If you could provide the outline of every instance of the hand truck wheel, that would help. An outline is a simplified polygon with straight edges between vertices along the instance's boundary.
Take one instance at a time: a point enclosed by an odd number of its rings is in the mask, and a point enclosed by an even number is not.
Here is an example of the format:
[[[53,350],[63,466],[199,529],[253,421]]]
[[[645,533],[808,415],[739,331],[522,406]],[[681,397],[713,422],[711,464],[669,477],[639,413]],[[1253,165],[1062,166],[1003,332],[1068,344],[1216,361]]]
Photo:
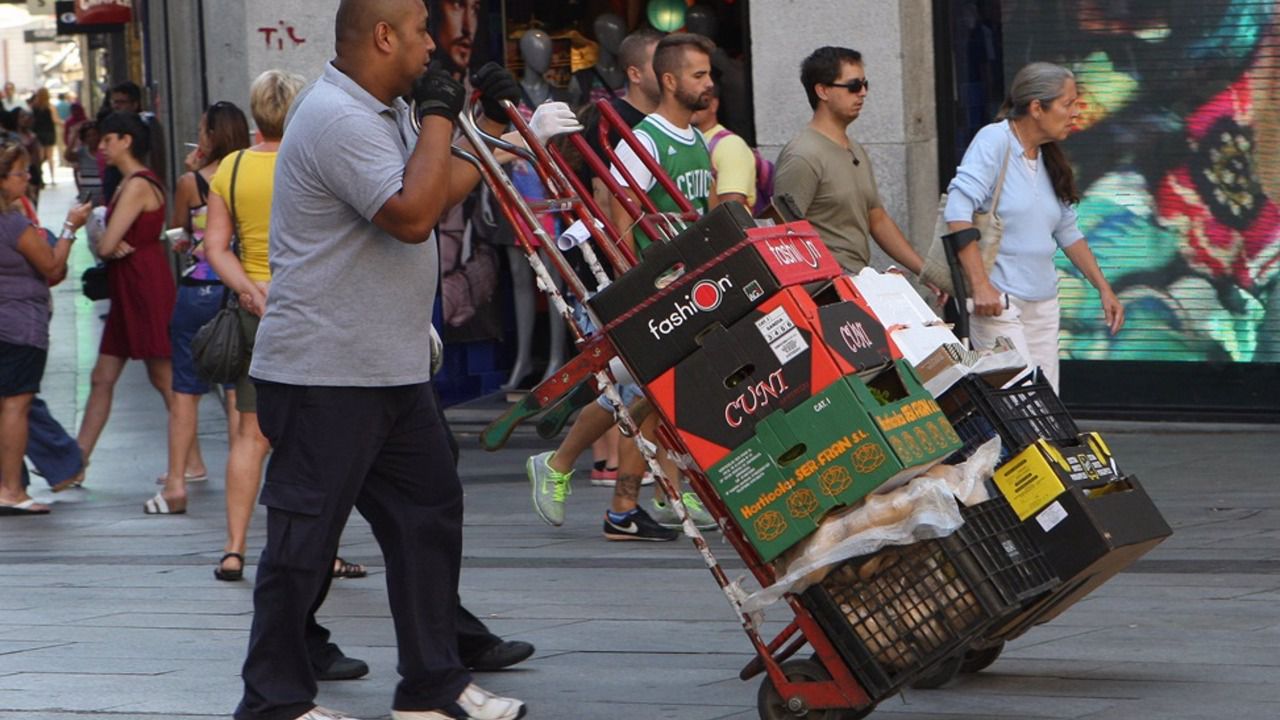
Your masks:
[[[840,708],[812,709],[804,707],[792,708],[776,689],[767,673],[763,678],[758,694],[758,711],[761,720],[859,720],[870,714],[874,709],[874,705],[857,710]],[[819,661],[812,659],[793,659],[782,663],[781,667],[787,679],[795,681],[829,681],[832,677]]]
[[[910,683],[910,687],[917,689],[937,689],[947,684],[959,674],[965,655],[961,652],[951,657],[944,659],[925,674]]]
[[[997,660],[1005,646],[1005,642],[1001,641],[989,647],[971,648],[965,653],[960,669],[961,673],[977,673],[987,668]]]

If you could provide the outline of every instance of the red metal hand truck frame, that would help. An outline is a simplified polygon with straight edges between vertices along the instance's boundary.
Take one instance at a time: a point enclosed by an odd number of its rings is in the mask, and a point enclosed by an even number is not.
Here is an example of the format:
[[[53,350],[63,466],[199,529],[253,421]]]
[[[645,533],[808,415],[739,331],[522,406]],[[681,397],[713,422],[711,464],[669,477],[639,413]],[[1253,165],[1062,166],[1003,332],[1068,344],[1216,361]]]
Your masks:
[[[476,125],[474,98],[457,123],[470,148],[454,147],[454,154],[475,166],[496,198],[554,311],[566,321],[580,354],[536,390],[547,404],[590,377],[614,408],[620,427],[637,442],[647,465],[660,484],[682,524],[683,532],[699,551],[758,655],[739,672],[743,681],[764,673],[759,699],[760,715],[765,719],[789,717],[832,720],[851,720],[868,715],[875,705],[808,610],[790,593],[785,599],[795,616],[774,639],[766,643],[752,617],[742,609],[743,591],[729,579],[658,464],[658,448],[642,438],[629,408],[624,406],[609,365],[617,356],[596,316],[586,309],[597,330],[590,333],[581,325],[542,258],[543,252],[570,292],[583,306],[590,293],[537,218],[546,212],[583,223],[592,238],[579,246],[599,290],[610,282],[594,249],[599,248],[616,273],[621,274],[638,262],[607,211],[598,204],[557,147],[541,145],[513,104],[505,103],[510,122],[527,147],[488,135]],[[659,241],[671,241],[685,223],[697,218],[692,206],[607,101],[600,101],[600,141],[608,160],[600,158],[579,133],[567,137],[595,177],[599,178],[638,228]],[[657,436],[761,587],[772,584],[776,576],[730,519],[730,512],[715,493],[703,469],[696,466],[680,438],[661,422]],[[645,192],[628,192],[638,184],[609,144],[609,130],[616,132],[662,187],[679,205],[680,213],[660,214]],[[545,200],[527,202],[508,178],[495,151],[503,151],[531,163],[548,192]],[[788,660],[807,643],[814,649],[816,661]],[[621,184],[611,173],[611,165],[623,177]]]

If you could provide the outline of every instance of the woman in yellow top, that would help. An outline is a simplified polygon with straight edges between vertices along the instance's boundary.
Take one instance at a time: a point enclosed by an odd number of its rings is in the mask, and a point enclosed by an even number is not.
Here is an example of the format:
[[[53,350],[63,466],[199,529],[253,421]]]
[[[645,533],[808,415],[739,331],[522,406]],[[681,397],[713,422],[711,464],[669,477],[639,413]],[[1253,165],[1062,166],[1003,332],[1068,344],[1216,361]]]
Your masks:
[[[303,85],[302,77],[271,69],[257,77],[250,88],[250,109],[261,141],[246,150],[226,156],[211,180],[204,242],[207,259],[221,280],[239,299],[242,330],[251,344],[264,308],[271,277],[268,261],[268,239],[275,163],[288,109]],[[214,573],[219,580],[241,580],[248,527],[270,445],[260,430],[256,409],[256,392],[246,373],[236,384],[236,407],[242,415],[236,432],[231,441],[226,472],[226,495],[228,532],[225,553]],[[238,239],[238,254],[230,247],[233,232]],[[230,210],[234,202],[234,223]]]

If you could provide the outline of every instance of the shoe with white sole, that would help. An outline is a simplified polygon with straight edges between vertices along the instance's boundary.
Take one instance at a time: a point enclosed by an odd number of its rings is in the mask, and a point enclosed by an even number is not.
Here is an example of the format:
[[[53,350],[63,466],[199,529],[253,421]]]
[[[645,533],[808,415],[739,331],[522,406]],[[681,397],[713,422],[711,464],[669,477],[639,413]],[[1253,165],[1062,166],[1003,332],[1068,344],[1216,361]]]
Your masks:
[[[594,486],[612,487],[616,486],[617,478],[617,470],[609,471],[597,471],[593,469],[590,482]],[[650,473],[646,472],[642,477],[641,486],[649,486],[654,484],[655,480],[654,476]],[[611,472],[612,476],[605,474]]]
[[[688,513],[693,520],[696,527],[701,530],[708,530],[717,528],[718,524],[696,495],[689,491],[682,493],[682,501]],[[659,501],[655,498],[651,501],[653,509],[652,516],[656,522],[664,527],[675,528],[681,527],[682,523],[671,505]]]
[[[562,526],[564,519],[564,509],[565,499],[571,492],[571,482],[573,471],[563,473],[550,468],[549,461],[554,455],[554,451],[548,451],[529,458],[526,464],[527,475],[531,484],[532,500],[535,510],[543,521],[553,526]]]
[[[493,695],[474,684],[469,684],[452,705],[434,710],[422,711],[393,710],[391,714],[392,720],[517,720],[525,715],[526,707],[521,700]]]
[[[337,711],[325,708],[320,706],[316,706],[311,710],[295,719],[296,720],[356,720],[355,718]]]

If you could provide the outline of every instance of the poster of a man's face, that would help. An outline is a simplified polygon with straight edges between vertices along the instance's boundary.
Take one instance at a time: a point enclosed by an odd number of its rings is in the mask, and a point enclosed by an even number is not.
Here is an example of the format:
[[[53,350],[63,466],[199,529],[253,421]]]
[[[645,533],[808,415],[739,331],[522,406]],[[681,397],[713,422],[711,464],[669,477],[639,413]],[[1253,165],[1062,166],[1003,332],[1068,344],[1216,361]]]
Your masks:
[[[456,73],[466,69],[477,69],[489,55],[486,51],[487,35],[482,29],[486,16],[482,0],[428,0],[433,36],[438,47],[435,53],[435,57],[448,63]]]

